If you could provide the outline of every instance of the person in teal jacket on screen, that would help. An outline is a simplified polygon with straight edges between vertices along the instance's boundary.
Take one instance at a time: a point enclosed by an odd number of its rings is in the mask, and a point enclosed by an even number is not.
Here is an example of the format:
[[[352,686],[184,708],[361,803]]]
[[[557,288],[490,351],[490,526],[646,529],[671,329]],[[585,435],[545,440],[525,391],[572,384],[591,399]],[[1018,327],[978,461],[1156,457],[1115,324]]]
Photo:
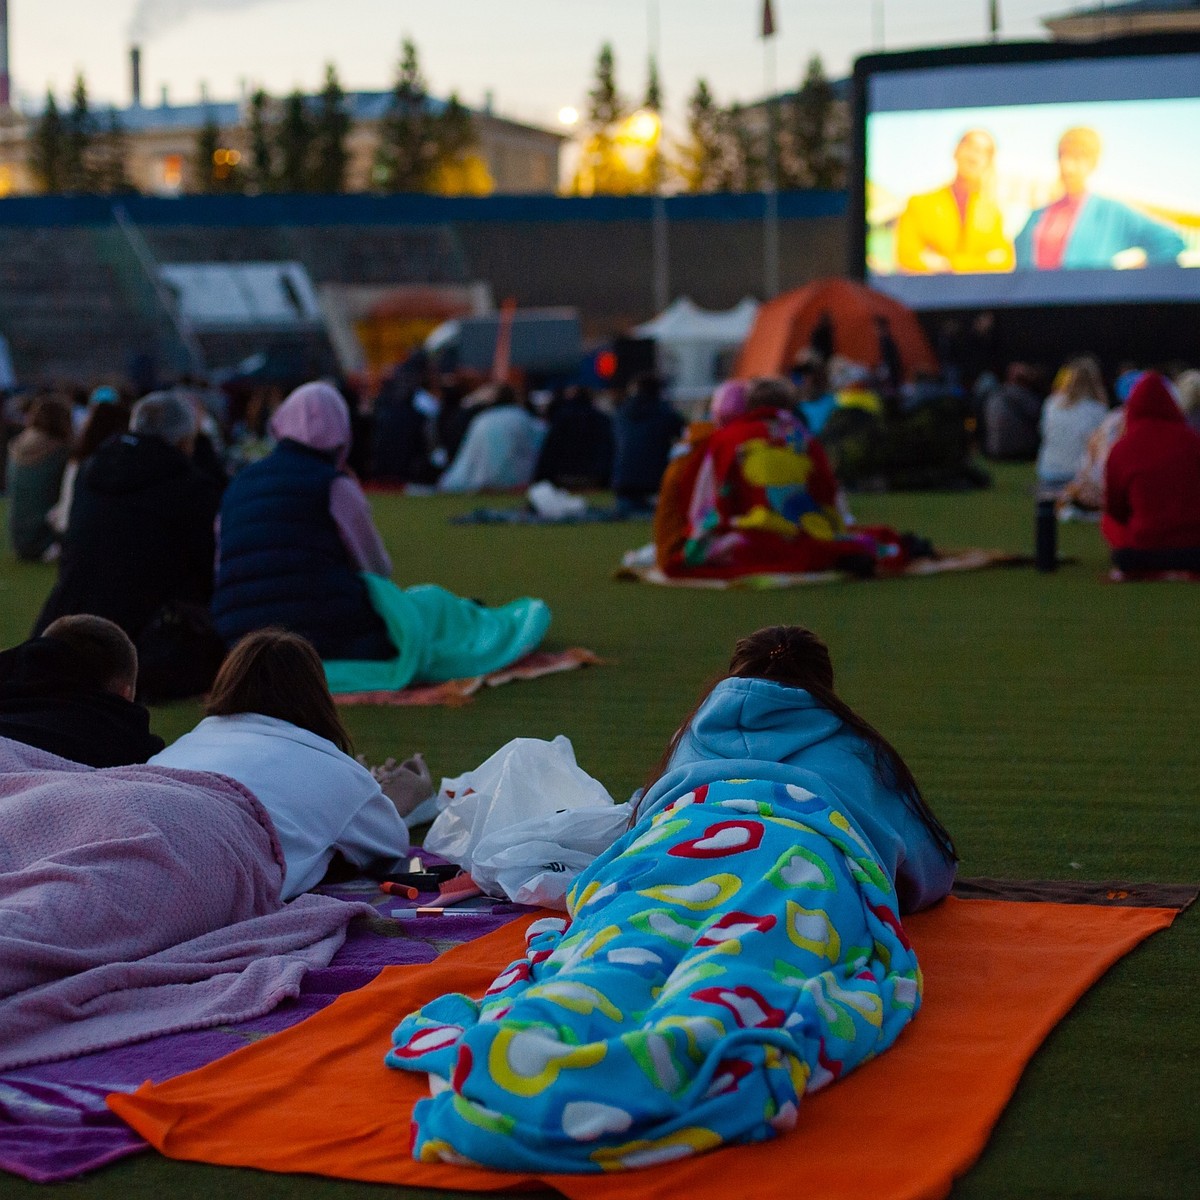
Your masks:
[[[1032,213],[1014,243],[1017,269],[1132,268],[1175,264],[1186,247],[1183,237],[1169,226],[1121,202],[1089,191],[1088,182],[1099,162],[1102,145],[1098,134],[1088,127],[1069,128],[1060,138],[1058,152],[1062,197]]]

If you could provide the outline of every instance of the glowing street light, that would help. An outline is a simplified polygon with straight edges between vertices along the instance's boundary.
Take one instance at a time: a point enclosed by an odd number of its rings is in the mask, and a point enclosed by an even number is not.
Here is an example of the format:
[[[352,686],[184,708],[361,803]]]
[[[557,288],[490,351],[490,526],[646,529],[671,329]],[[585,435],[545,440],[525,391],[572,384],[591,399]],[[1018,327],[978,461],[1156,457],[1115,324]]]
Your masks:
[[[565,106],[558,111],[558,120],[561,125],[568,127],[572,127],[579,123],[580,115],[578,109],[572,106]]]
[[[625,123],[623,132],[632,141],[642,145],[651,146],[658,141],[661,131],[661,120],[658,114],[650,109],[641,109],[632,114]]]

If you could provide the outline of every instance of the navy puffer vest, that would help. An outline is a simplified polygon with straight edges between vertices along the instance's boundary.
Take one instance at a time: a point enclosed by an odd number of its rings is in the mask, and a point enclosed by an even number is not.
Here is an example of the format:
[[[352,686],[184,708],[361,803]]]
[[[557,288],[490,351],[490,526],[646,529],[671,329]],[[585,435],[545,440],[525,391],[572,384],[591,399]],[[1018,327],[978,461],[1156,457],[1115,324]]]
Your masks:
[[[329,510],[330,487],[340,472],[326,455],[286,439],[267,458],[240,471],[225,493],[221,509],[220,554],[212,610],[215,626],[229,645],[250,631],[275,624],[309,638],[323,659],[392,657],[394,652],[382,622],[369,603],[366,587],[350,560]]]

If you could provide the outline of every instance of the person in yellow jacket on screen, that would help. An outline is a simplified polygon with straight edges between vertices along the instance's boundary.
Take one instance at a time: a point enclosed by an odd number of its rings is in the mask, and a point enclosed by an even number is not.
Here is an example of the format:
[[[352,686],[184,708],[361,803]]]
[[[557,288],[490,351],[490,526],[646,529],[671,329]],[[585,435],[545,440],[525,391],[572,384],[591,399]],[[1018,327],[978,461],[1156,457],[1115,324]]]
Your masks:
[[[908,273],[972,273],[1012,271],[1015,262],[1012,241],[1005,235],[1000,208],[987,187],[995,156],[995,141],[985,129],[972,129],[963,134],[954,151],[955,175],[951,182],[933,191],[912,195],[898,220],[896,234],[896,257],[898,270]]]

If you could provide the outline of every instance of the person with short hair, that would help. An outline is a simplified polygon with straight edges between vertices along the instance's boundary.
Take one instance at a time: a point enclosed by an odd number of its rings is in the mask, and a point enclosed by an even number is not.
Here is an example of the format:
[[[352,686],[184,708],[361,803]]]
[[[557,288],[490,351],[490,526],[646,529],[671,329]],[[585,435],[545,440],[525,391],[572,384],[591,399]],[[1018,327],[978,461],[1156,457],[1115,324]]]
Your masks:
[[[138,671],[137,648],[115,623],[88,613],[61,617],[47,627],[43,635],[0,653],[0,736],[94,767],[111,767],[142,763],[163,748],[163,740],[150,732],[148,711],[135,701]]]
[[[993,193],[992,178],[996,148],[994,138],[986,129],[968,129],[958,140],[954,153],[955,175],[950,182],[936,189],[910,197],[896,224],[896,263],[901,272],[917,274],[1006,272],[1013,268],[1013,247],[1004,230],[1002,213]]]
[[[69,457],[72,437],[71,412],[67,401],[57,396],[43,396],[34,401],[28,412],[24,430],[8,445],[6,478],[8,535],[13,551],[19,560],[36,562],[47,556],[57,537],[48,517],[57,499]]]
[[[1120,201],[1089,191],[1089,181],[1098,166],[1103,145],[1095,129],[1079,126],[1065,130],[1058,142],[1058,157],[1061,195],[1050,204],[1034,211],[1014,241],[1017,269],[1133,268],[1174,264],[1187,245],[1175,229]]]
[[[166,608],[206,606],[211,595],[215,549],[213,526],[220,498],[220,485],[196,469],[190,458],[198,426],[191,403],[169,391],[147,395],[133,407],[129,431],[101,445],[79,471],[56,583],[34,625],[35,636],[60,616],[88,612],[116,622],[135,643]]]
[[[336,852],[358,868],[393,864],[408,851],[409,840],[404,818],[433,793],[432,782],[420,756],[371,771],[352,757],[352,744],[331,697],[321,661],[311,643],[296,634],[270,627],[245,636],[232,650],[219,671],[205,706],[206,717],[191,731],[151,759],[151,765],[217,773],[237,781],[251,792],[267,812],[277,833],[285,865],[282,900],[289,900],[320,883]]]

